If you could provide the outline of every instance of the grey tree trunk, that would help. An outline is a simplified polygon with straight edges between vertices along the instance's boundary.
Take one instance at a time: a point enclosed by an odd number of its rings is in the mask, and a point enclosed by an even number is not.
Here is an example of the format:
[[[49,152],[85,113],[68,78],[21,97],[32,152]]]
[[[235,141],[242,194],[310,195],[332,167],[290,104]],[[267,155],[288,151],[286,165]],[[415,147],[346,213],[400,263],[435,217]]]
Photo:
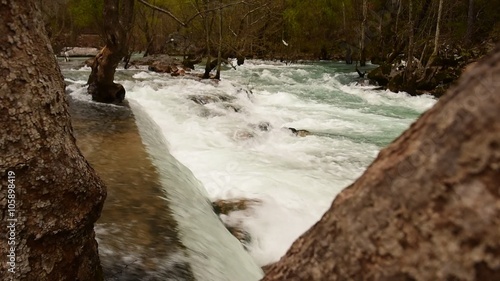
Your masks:
[[[433,53],[431,55],[428,61],[427,66],[428,67],[432,66],[438,54],[439,46],[440,26],[441,19],[442,13],[443,0],[439,0],[438,14],[436,26],[435,36]]]
[[[100,214],[106,194],[105,187],[81,154],[75,143],[67,107],[63,79],[44,29],[41,14],[34,0],[19,1],[7,0],[0,3],[0,87],[0,124],[2,131],[0,135],[0,205],[3,237],[0,241],[0,275],[2,280],[103,280],[93,226]],[[10,236],[7,241],[4,234]]]
[[[339,194],[321,220],[297,240],[282,259],[271,267],[263,280],[413,280],[417,281],[432,280],[495,281],[500,280],[500,129],[500,85],[497,80],[500,69],[500,47],[496,53],[483,61],[463,76],[456,87],[450,91],[394,142],[380,152],[377,158],[357,181]]]

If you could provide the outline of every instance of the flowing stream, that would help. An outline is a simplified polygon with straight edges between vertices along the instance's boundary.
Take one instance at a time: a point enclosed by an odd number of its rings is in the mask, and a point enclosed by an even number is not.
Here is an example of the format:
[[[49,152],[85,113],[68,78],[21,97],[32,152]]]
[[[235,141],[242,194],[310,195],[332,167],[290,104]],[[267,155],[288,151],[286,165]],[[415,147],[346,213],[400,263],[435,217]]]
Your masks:
[[[235,70],[225,69],[220,82],[206,81],[185,77],[174,77],[138,69],[117,71],[117,81],[125,86],[141,137],[156,168],[173,216],[178,224],[180,240],[185,245],[194,276],[199,280],[222,280],[217,272],[227,273],[227,280],[246,280],[236,274],[244,268],[248,280],[256,280],[263,274],[252,267],[266,265],[278,260],[296,238],[316,222],[329,207],[336,194],[359,177],[381,149],[399,135],[424,111],[434,104],[435,100],[429,96],[411,97],[403,93],[376,91],[371,87],[356,86],[357,75],[352,66],[328,62],[288,64],[259,61],[248,61]],[[256,199],[248,208],[221,216],[223,223],[244,229],[250,236],[245,246],[251,258],[247,259],[244,252],[235,254],[238,258],[232,258],[230,253],[236,251],[238,241],[231,237],[211,210],[208,202],[219,199]],[[89,68],[63,66],[63,72],[73,99],[90,102],[83,86],[89,73]],[[312,134],[302,137],[292,134],[288,127],[306,130]]]

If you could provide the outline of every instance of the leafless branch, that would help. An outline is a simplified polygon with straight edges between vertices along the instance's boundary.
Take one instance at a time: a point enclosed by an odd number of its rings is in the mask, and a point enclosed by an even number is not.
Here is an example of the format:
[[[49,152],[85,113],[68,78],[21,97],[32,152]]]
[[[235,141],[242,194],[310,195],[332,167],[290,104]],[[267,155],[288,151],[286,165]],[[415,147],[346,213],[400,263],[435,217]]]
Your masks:
[[[145,0],[136,0],[143,4],[153,9],[163,13],[166,14],[177,22],[182,26],[185,27],[193,20],[200,15],[215,11],[220,9],[224,9],[233,6],[246,3],[246,1],[238,1],[231,3],[226,4],[221,6],[210,9],[204,10],[198,10],[198,12],[189,18],[184,22],[176,17],[174,14],[166,9],[157,6],[152,4]]]
[[[183,22],[174,15],[174,14],[167,10],[151,4],[145,0],[136,0],[143,4],[153,9],[163,13],[166,14],[177,22],[182,26],[187,26],[187,24]]]

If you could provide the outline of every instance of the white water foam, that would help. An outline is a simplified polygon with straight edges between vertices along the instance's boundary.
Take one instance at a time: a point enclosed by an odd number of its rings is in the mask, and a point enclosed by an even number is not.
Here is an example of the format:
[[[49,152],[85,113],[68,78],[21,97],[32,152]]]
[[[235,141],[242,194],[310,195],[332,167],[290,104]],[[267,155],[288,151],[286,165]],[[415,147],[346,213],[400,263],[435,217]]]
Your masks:
[[[336,194],[356,179],[373,159],[381,148],[379,143],[388,143],[390,139],[377,140],[380,136],[393,138],[401,132],[423,111],[435,102],[430,96],[410,97],[404,94],[373,91],[369,88],[343,85],[336,79],[335,74],[325,74],[309,65],[289,65],[259,61],[223,73],[223,80],[218,83],[183,78],[171,79],[158,74],[144,72],[134,75],[135,81],[126,83],[129,98],[139,102],[161,129],[170,146],[171,154],[189,168],[203,184],[211,200],[239,198],[257,199],[262,202],[246,210],[235,212],[223,218],[226,223],[242,227],[250,233],[252,239],[247,248],[258,264],[264,265],[277,261],[286,251],[294,240],[317,221],[330,205]],[[199,105],[189,99],[194,95],[228,95],[235,98],[231,101]],[[282,127],[291,127],[309,130],[317,134],[302,138],[294,136]],[[258,122],[269,122],[272,130],[265,132],[257,129]],[[316,95],[315,91],[323,93],[324,97]],[[379,112],[380,106],[385,106],[384,112]]]
[[[128,80],[118,82],[123,83],[127,91],[127,98],[137,101],[160,128],[168,144],[170,153],[193,172],[194,176],[203,184],[211,200],[240,198],[257,199],[263,203],[253,205],[247,210],[234,212],[222,218],[227,224],[239,226],[251,234],[251,242],[246,247],[257,263],[262,266],[279,260],[296,238],[316,222],[329,207],[335,196],[358,177],[376,156],[379,150],[397,136],[425,110],[434,104],[435,100],[429,96],[411,97],[403,93],[374,91],[369,87],[361,87],[339,82],[343,79],[351,80],[356,76],[353,70],[349,73],[338,64],[310,64],[298,65],[257,61],[248,61],[236,70],[227,70],[222,73],[223,80],[218,83],[187,78],[172,78],[167,75],[142,71],[130,72]],[[230,96],[225,101],[201,105],[193,102],[193,96]],[[285,127],[310,130],[314,134],[303,138],[294,136]],[[269,122],[270,130],[266,132],[258,129],[259,122]]]

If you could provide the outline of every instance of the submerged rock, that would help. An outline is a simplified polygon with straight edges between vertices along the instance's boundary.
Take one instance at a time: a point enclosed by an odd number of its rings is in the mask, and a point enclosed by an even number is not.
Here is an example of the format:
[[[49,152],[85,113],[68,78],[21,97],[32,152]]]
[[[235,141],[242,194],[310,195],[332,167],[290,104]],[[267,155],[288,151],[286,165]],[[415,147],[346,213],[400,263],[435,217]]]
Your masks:
[[[264,131],[266,132],[271,130],[272,128],[271,124],[268,122],[260,122],[257,126],[259,130]]]
[[[254,136],[256,135],[251,132],[244,130],[238,130],[234,133],[233,138],[233,139],[238,140],[245,140],[250,139],[256,137]]]
[[[177,69],[176,65],[170,62],[160,61],[154,61],[149,65],[148,70],[160,73],[171,73],[177,71]]]
[[[257,199],[247,199],[241,198],[239,199],[230,199],[226,200],[222,199],[212,202],[212,207],[214,211],[217,215],[221,215],[222,214],[227,215],[232,212],[237,211],[247,210],[250,206],[255,205],[261,204],[263,202]]]
[[[258,205],[262,203],[262,201],[255,199],[236,199],[224,200],[223,199],[212,202],[212,207],[215,213],[220,217],[229,215],[231,212],[248,210],[252,205]],[[252,239],[250,233],[243,229],[241,221],[234,224],[229,224],[225,222],[221,219],[224,225],[232,235],[236,238],[241,242],[245,249]]]
[[[196,103],[200,105],[203,105],[211,103],[222,102],[229,102],[235,99],[234,97],[227,95],[222,94],[218,94],[216,95],[194,95],[188,96],[188,100],[189,99]]]
[[[284,129],[286,129],[290,131],[293,134],[300,137],[304,137],[311,134],[311,132],[306,130],[301,129],[297,129],[290,127],[284,127]]]

